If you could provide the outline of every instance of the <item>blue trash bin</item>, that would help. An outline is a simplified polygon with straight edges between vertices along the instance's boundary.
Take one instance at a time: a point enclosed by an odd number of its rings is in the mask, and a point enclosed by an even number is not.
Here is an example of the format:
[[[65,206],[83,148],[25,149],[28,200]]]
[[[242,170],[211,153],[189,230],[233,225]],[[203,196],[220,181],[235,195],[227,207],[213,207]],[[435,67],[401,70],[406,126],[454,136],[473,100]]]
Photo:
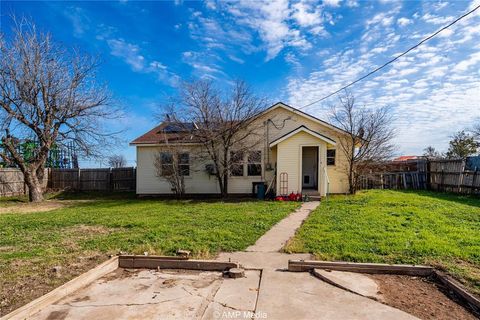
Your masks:
[[[265,198],[266,185],[263,183],[259,184],[257,184],[257,199],[262,200],[266,199]]]

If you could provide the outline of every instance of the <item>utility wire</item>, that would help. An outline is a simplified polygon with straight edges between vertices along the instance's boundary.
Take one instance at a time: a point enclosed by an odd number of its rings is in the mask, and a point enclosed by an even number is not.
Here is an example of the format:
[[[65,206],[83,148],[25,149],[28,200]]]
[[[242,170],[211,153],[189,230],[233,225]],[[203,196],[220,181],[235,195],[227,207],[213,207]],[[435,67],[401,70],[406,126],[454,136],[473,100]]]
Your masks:
[[[382,69],[390,64],[391,64],[403,56],[407,54],[421,45],[434,37],[441,32],[447,29],[461,20],[474,12],[480,8],[480,5],[479,5],[468,12],[459,17],[447,25],[438,30],[418,43],[389,61],[354,81],[327,95],[321,98],[299,108],[297,109],[303,109],[322,101],[330,97],[351,86],[359,82]]]

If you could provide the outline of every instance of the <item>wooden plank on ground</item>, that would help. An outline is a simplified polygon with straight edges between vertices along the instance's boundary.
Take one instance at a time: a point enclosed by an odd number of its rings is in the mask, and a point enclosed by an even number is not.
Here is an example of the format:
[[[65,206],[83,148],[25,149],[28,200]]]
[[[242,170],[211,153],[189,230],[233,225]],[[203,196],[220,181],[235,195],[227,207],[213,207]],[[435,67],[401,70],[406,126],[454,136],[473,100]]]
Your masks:
[[[193,260],[183,259],[180,257],[173,257],[139,256],[125,256],[127,257],[120,256],[120,261],[123,261],[118,265],[124,266],[127,268],[166,269],[183,269],[194,270],[217,271],[224,271],[229,269],[238,267],[238,263],[217,261],[199,260]]]
[[[119,267],[124,268],[134,268],[134,260],[136,259],[143,258],[147,258],[153,260],[188,260],[188,257],[178,256],[150,256],[128,255],[122,255],[120,256],[119,257]]]
[[[430,276],[433,272],[433,268],[428,266],[410,265],[395,265],[387,264],[365,263],[337,262],[317,261],[289,260],[288,267],[289,271],[299,272],[310,271],[315,268],[320,269],[365,273],[376,274],[396,274],[420,276]]]
[[[467,302],[472,306],[478,310],[480,310],[480,299],[467,291],[467,290],[462,284],[440,271],[435,271],[435,275],[439,281],[458,296],[463,299]]]

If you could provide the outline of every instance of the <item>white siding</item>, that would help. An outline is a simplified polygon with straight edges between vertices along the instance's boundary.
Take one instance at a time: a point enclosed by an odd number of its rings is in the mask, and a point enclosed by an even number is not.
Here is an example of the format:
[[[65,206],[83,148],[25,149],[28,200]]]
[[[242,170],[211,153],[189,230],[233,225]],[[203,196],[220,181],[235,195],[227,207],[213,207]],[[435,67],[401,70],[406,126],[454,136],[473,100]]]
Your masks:
[[[289,188],[291,192],[301,191],[301,150],[298,146],[307,144],[319,146],[320,159],[322,164],[326,164],[326,143],[305,133],[298,137],[294,136],[271,149],[268,147],[271,142],[303,125],[332,139],[338,141],[339,132],[327,126],[307,118],[300,114],[280,107],[272,110],[264,114],[255,121],[260,128],[257,132],[263,140],[255,150],[262,150],[262,156],[263,160],[261,177],[247,177],[245,172],[245,177],[230,177],[228,189],[230,193],[251,193],[252,182],[264,181],[268,184],[272,181],[274,171],[266,169],[269,161],[272,169],[278,164],[277,174],[288,168],[293,168],[292,177],[289,176]],[[166,194],[171,193],[170,187],[166,181],[156,176],[153,163],[155,153],[159,151],[161,147],[137,146],[137,194]],[[186,192],[194,194],[219,193],[218,182],[214,176],[209,176],[204,170],[206,162],[198,163],[191,156],[191,176],[186,178]],[[344,193],[348,191],[348,185],[344,169],[346,160],[337,143],[336,152],[336,166],[327,166],[326,170],[330,180],[329,193]],[[319,167],[319,188],[321,194],[325,194],[327,188],[324,182],[324,168]],[[191,147],[187,150],[193,154],[199,150]],[[279,178],[276,182],[278,190]]]
[[[277,179],[277,194],[281,194],[280,185],[280,177],[281,173],[288,173],[288,194],[292,192],[296,193],[302,191],[302,147],[307,146],[314,146],[319,147],[320,161],[321,161],[319,169],[319,191],[321,195],[325,195],[325,186],[320,183],[324,180],[323,167],[325,162],[325,158],[321,156],[326,151],[326,143],[307,133],[303,132],[299,132],[299,133],[281,142],[277,146],[277,156],[279,160],[277,162],[277,172],[279,179]]]
[[[161,147],[149,146],[137,146],[137,194],[168,194],[172,193],[169,183],[164,179],[157,176],[154,164],[155,155],[163,149]],[[191,194],[218,194],[220,191],[216,177],[206,173],[205,166],[209,161],[203,161],[195,160],[194,154],[198,153],[198,147],[184,147],[182,150],[191,154],[190,159],[190,176],[185,177],[185,192]],[[258,182],[263,181],[263,176],[258,176],[252,177],[246,176],[246,165],[245,168],[245,177],[230,177],[228,191],[233,194],[242,194],[251,193],[252,187],[252,182]]]

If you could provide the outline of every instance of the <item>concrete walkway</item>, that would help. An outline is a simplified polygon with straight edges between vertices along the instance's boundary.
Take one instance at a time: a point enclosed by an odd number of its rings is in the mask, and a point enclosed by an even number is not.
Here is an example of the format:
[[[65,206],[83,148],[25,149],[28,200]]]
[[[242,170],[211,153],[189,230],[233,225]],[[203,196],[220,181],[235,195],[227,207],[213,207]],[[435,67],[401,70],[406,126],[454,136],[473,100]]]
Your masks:
[[[288,260],[307,260],[312,258],[310,254],[287,254],[279,252],[285,245],[312,211],[319,206],[320,202],[306,202],[297,210],[281,221],[260,238],[255,244],[249,247],[244,252],[222,253],[216,259],[225,261],[231,260],[239,263],[246,269],[261,270],[260,283],[255,310],[256,318],[281,320],[286,319],[320,319],[324,320],[335,319],[418,319],[402,311],[354,293],[339,288],[322,281],[306,272],[287,272]],[[215,319],[233,319],[227,314],[219,313]]]
[[[319,206],[320,202],[316,201],[303,203],[301,207],[287,217],[282,220],[274,226],[266,233],[258,239],[256,243],[245,250],[248,252],[278,252],[284,247],[288,240],[294,236],[296,231],[301,225],[303,221],[307,218],[311,211]]]

